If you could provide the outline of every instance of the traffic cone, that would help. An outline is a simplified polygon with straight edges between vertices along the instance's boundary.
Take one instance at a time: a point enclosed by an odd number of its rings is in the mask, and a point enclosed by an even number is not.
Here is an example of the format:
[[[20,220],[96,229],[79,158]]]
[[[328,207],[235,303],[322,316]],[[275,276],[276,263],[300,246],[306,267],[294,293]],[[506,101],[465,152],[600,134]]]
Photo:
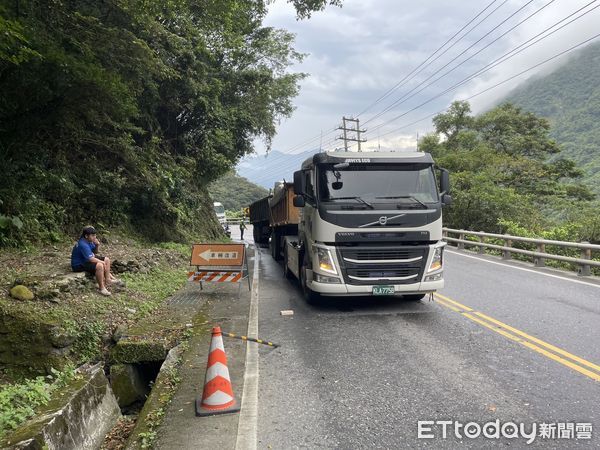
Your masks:
[[[195,400],[196,416],[205,416],[230,413],[241,411],[234,396],[227,365],[227,358],[224,349],[221,330],[219,326],[215,326],[212,331],[212,336],[203,392],[202,397]]]

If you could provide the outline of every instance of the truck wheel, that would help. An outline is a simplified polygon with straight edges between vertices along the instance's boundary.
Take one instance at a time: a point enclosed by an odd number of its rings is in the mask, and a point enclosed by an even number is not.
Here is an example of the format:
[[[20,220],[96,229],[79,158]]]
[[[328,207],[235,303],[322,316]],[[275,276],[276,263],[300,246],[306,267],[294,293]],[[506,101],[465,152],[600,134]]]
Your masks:
[[[269,240],[269,250],[271,255],[274,260],[275,258],[275,253],[274,249],[275,241],[276,238],[274,232],[272,232],[270,237]]]
[[[307,267],[303,266],[300,271],[300,282],[304,297],[307,303],[311,305],[318,305],[320,298],[320,294],[311,290],[307,285],[306,276],[306,268]]]
[[[283,269],[284,276],[287,280],[292,278],[292,274],[290,270],[289,271],[288,260],[288,256],[287,245],[284,250]]]
[[[253,236],[255,244],[257,247],[261,242],[261,231],[259,226],[258,225],[254,227],[253,228]]]
[[[404,295],[403,298],[408,301],[415,301],[413,302],[419,301],[425,297],[425,294],[415,294],[413,295]]]
[[[277,261],[281,259],[280,252],[280,235],[277,231],[273,231],[271,238],[271,250],[273,259]]]

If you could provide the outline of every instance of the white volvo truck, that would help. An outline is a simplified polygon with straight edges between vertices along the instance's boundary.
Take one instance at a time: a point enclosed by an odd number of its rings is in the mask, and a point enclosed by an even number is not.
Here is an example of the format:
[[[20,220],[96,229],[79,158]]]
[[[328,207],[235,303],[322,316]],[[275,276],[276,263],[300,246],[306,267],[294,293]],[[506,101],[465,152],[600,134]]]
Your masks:
[[[294,188],[293,206],[301,209],[296,233],[291,234],[289,225],[284,233],[272,231],[271,240],[275,239],[276,257],[282,255],[286,277],[292,274],[298,278],[308,301],[315,302],[321,296],[349,296],[400,295],[415,301],[443,287],[443,252],[445,243],[442,239],[442,206],[451,203],[448,172],[440,168],[438,178],[432,157],[428,153],[373,152],[366,153],[344,152],[318,153],[305,161],[300,171],[294,173]]]

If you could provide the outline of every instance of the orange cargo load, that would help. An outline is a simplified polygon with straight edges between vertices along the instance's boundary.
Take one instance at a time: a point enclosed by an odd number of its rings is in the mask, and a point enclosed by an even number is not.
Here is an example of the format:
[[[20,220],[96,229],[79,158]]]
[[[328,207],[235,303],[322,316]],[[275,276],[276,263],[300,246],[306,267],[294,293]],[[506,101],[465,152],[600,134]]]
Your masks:
[[[271,214],[271,227],[286,225],[296,225],[299,223],[300,213],[300,208],[294,207],[293,204],[293,200],[295,196],[293,185],[293,183],[284,182],[277,185],[274,190],[273,196],[270,200]]]

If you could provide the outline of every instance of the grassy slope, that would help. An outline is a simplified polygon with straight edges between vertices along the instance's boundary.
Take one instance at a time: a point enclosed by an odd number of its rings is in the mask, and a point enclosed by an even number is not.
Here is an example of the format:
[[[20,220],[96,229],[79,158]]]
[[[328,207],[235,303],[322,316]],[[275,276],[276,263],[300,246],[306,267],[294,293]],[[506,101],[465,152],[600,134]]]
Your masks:
[[[549,119],[552,126],[551,134],[562,147],[562,155],[575,160],[585,172],[584,182],[600,195],[600,69],[600,44],[594,44],[587,47],[569,59],[566,64],[545,76],[534,79],[513,91],[503,100],[512,102],[530,111]]]

